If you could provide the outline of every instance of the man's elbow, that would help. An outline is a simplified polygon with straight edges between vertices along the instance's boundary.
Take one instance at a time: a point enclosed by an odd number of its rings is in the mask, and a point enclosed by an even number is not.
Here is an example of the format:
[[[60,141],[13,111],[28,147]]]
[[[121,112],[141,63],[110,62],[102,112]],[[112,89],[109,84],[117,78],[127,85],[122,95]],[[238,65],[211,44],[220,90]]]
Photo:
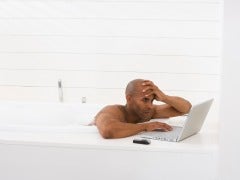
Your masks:
[[[192,105],[189,101],[186,108],[186,110],[182,113],[186,114],[189,113],[192,107]]]
[[[102,131],[100,132],[101,136],[105,139],[112,139],[113,137],[109,131],[107,130]]]
[[[109,127],[104,127],[100,129],[99,130],[99,131],[101,135],[104,139],[110,139],[114,138],[114,134],[111,128]]]
[[[189,101],[180,112],[179,110],[180,115],[184,115],[189,113],[192,107],[191,103]]]

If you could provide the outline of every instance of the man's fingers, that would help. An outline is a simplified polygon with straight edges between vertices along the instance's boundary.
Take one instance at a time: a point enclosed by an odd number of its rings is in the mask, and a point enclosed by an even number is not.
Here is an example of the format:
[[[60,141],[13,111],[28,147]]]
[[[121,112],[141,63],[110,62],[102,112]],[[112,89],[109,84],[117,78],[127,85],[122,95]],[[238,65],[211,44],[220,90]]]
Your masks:
[[[156,126],[157,124],[156,129],[161,129],[165,131],[171,131],[172,129],[173,128],[169,125],[165,123],[157,122]]]
[[[143,92],[145,96],[149,96],[155,94],[156,89],[154,85],[145,85],[145,86],[142,91]]]
[[[151,123],[147,123],[147,131],[161,130],[164,131],[171,131],[172,129],[173,128],[169,125],[165,123],[157,122],[149,122]]]
[[[150,96],[155,94],[153,90],[154,89],[149,88],[147,89],[145,89],[143,90],[144,96]]]
[[[166,127],[168,131],[171,131],[173,128],[171,126],[167,125],[167,127]]]
[[[151,87],[147,87],[143,89],[142,92],[146,92],[151,90],[152,92],[153,88]]]
[[[165,123],[161,123],[162,128],[167,131],[171,131],[172,129],[173,128],[169,125]]]
[[[142,84],[142,85],[146,86],[147,85],[154,85],[154,83],[152,81],[148,80],[144,80]]]

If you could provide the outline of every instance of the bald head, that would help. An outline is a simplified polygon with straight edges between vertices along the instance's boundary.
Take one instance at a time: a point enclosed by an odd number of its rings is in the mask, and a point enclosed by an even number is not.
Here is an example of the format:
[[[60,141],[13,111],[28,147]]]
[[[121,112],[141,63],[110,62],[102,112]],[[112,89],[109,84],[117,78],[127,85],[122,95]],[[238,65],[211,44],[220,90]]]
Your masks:
[[[127,86],[125,92],[126,97],[128,95],[133,95],[139,91],[139,87],[141,87],[141,85],[144,80],[142,79],[135,79],[131,81],[130,81]]]

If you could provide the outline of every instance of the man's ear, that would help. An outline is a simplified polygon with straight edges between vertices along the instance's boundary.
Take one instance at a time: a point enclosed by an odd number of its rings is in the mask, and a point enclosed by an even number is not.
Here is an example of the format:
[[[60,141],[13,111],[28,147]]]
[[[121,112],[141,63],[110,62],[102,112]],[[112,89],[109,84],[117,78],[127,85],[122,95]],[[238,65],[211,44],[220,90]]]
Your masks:
[[[126,98],[127,102],[130,102],[132,97],[130,96],[132,95],[126,95]]]

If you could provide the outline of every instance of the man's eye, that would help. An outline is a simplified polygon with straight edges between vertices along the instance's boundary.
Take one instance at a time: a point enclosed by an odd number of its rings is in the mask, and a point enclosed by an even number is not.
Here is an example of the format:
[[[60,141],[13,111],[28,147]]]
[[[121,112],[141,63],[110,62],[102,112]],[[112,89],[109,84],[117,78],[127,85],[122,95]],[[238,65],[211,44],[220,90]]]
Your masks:
[[[143,100],[144,102],[148,102],[150,100],[148,98],[144,98]]]

